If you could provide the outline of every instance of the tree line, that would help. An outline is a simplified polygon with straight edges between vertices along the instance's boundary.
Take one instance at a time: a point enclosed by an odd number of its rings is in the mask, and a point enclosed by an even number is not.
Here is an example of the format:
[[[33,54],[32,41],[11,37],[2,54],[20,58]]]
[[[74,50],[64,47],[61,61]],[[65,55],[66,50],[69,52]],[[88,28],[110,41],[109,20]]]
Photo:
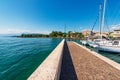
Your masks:
[[[80,32],[76,32],[68,31],[67,33],[59,31],[53,31],[49,34],[22,34],[19,36],[17,37],[29,38],[33,38],[33,37],[37,38],[41,37],[48,38],[68,38],[79,39],[84,38],[83,34]]]

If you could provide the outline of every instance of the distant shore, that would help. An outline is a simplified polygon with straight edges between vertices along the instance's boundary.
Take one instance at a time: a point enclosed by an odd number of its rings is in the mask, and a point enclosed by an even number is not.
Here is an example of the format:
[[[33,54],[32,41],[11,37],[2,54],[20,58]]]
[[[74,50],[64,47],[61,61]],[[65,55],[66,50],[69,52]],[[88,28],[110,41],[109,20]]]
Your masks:
[[[67,33],[66,33],[59,31],[53,31],[49,34],[36,34],[32,33],[26,34],[22,34],[18,36],[14,36],[12,37],[25,38],[62,38],[75,39],[81,39],[85,37],[81,34],[83,33],[78,32],[74,32],[70,31]]]

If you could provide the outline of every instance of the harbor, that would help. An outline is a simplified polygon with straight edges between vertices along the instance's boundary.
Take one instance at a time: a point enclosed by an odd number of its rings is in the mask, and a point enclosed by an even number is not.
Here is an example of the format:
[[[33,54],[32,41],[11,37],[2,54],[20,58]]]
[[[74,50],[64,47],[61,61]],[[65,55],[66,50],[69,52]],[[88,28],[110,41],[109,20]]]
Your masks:
[[[99,54],[88,49],[83,46],[80,45],[75,42],[71,41],[67,41],[69,42],[64,42],[63,51],[61,59],[57,60],[59,64],[57,64],[62,66],[58,66],[59,68],[59,69],[55,67],[52,65],[56,64],[51,62],[52,63],[51,65],[47,66],[43,69],[42,70],[43,73],[42,73],[36,70],[32,75],[32,76],[27,79],[30,80],[36,80],[40,79],[44,80],[48,79],[46,80],[119,80],[120,78],[120,64],[117,63]],[[53,66],[54,68],[56,71],[57,72],[53,72],[52,67],[51,68],[51,70],[48,70],[50,67],[51,66]],[[48,59],[48,62],[50,65],[50,60],[47,58],[45,59]],[[56,74],[57,76],[57,78],[52,75]],[[40,68],[45,66],[41,66],[42,64],[38,67]],[[59,55],[58,52],[55,54]],[[54,57],[51,57],[51,59],[53,58],[54,60]],[[53,74],[48,74],[51,73]],[[59,73],[61,74],[58,74]]]
[[[0,0],[0,40],[0,80],[120,80],[120,0],[62,0]]]
[[[105,62],[109,60],[107,60],[105,61],[96,56],[92,54],[92,52],[86,50],[86,49],[79,46],[73,42],[69,42],[64,46],[67,46],[69,51],[70,56],[68,57],[71,57],[74,67],[73,66],[75,73],[74,75],[70,77],[70,75],[67,75],[71,69],[70,70],[69,65],[67,65],[69,66],[65,65],[70,62],[65,62],[67,63],[62,65],[64,66],[63,70],[63,74],[61,74],[61,80],[118,80],[120,79],[120,64],[119,64],[115,66],[119,67],[119,69],[118,69],[114,67],[110,64],[109,64]],[[110,63],[112,63],[111,61]],[[75,75],[76,73],[76,77]],[[74,78],[71,78],[72,77]]]

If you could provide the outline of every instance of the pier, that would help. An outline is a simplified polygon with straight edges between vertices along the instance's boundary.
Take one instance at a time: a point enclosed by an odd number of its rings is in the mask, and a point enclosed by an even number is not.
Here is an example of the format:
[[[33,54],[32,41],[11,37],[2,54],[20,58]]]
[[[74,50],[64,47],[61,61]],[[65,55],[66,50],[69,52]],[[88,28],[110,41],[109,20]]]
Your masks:
[[[91,51],[88,49],[76,43],[71,41],[72,42],[64,42],[64,39],[56,48],[36,70],[28,79],[31,80],[120,80],[120,64],[117,63],[95,52]],[[54,56],[52,55],[53,53],[54,55]]]
[[[111,65],[107,63],[101,59],[97,57],[85,49],[79,46],[73,42],[69,42],[64,46],[68,47],[65,49],[68,49],[68,52],[63,54],[63,62],[61,70],[62,71],[61,73],[60,80],[120,80],[120,70],[117,69]],[[68,60],[68,56],[71,60],[72,64],[70,64],[70,60]],[[118,66],[120,67],[119,64]],[[72,72],[74,73],[69,73]],[[65,56],[67,57],[64,57]]]

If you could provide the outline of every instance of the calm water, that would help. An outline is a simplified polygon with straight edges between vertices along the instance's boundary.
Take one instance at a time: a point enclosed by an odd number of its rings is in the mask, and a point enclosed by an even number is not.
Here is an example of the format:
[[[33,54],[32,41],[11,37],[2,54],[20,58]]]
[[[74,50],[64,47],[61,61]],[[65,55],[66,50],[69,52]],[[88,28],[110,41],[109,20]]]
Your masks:
[[[0,80],[26,80],[30,75],[41,63],[51,52],[56,46],[60,43],[61,39],[57,39],[41,38],[23,38],[7,37],[0,37]]]
[[[120,54],[115,53],[103,52],[98,52],[97,49],[92,48],[88,46],[85,46],[88,48],[106,57],[107,57],[112,60],[118,63],[120,63]],[[79,40],[74,41],[78,43],[81,44]]]

